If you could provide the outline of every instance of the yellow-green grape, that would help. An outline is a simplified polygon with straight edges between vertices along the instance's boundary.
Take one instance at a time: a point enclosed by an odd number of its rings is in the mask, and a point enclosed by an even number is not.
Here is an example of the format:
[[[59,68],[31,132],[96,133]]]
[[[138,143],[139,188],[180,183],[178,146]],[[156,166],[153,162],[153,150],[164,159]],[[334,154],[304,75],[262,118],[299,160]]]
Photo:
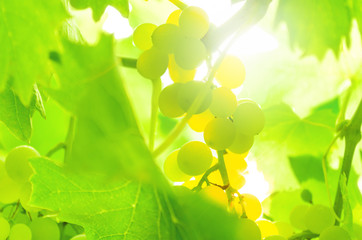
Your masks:
[[[348,232],[341,227],[337,226],[331,226],[322,231],[319,237],[319,240],[351,240],[351,238]]]
[[[197,186],[202,176],[203,175],[198,175],[200,176],[196,176],[185,182],[182,186],[186,187],[187,188],[192,190],[193,188]]]
[[[9,235],[10,231],[10,227],[9,223],[5,218],[1,217],[0,218],[0,240],[6,240]]]
[[[275,235],[273,236],[269,236],[264,239],[265,240],[286,240],[288,239],[280,235]]]
[[[205,172],[210,166],[212,162],[212,153],[208,146],[202,142],[196,141],[192,141],[182,146],[178,153],[177,160],[179,167],[183,172],[191,176],[199,175]]]
[[[241,134],[248,135],[254,135],[260,133],[263,128],[265,123],[265,119],[264,114],[259,106],[259,105],[254,102],[250,101],[245,101],[241,103],[240,103],[234,113],[233,118],[234,122],[238,129],[238,130]]]
[[[141,50],[145,50],[149,49],[153,46],[152,41],[152,34],[154,30],[155,30],[157,26],[153,24],[149,23],[146,23],[139,25],[135,30],[133,34],[133,41],[136,47],[140,49]]]
[[[246,216],[250,219],[255,221],[257,219],[261,216],[262,212],[262,207],[260,201],[254,195],[245,193],[243,194],[241,194],[242,200],[242,202],[241,202],[244,206],[246,214]],[[242,212],[243,214],[243,209]]]
[[[191,70],[195,69],[206,59],[207,55],[207,51],[205,47],[205,46],[201,40],[194,38],[186,37],[182,37],[179,41],[174,50],[175,60],[177,64],[181,67],[186,70]]]
[[[190,70],[186,70],[177,65],[175,58],[173,54],[170,54],[169,57],[169,62],[168,67],[170,78],[174,81],[172,82],[178,83],[176,82],[185,83],[191,81],[194,79],[196,73],[196,69]]]
[[[22,187],[21,189],[20,198],[20,202],[24,209],[28,211],[29,212],[37,212],[41,210],[38,208],[33,207],[29,205],[30,198],[32,193],[32,185],[30,182],[26,182]]]
[[[87,239],[85,234],[81,234],[76,236],[75,236],[70,239],[72,240],[87,240]]]
[[[227,169],[234,169],[241,173],[245,171],[247,167],[247,164],[245,160],[245,156],[244,156],[240,154],[236,154],[231,152],[226,152],[228,153],[224,154],[224,158],[225,164]]]
[[[27,225],[23,224],[16,224],[14,225],[13,225],[10,231],[8,240],[37,240],[33,238],[32,237],[32,233],[30,229]]]
[[[293,209],[290,213],[290,217],[289,215],[291,225],[296,228],[302,230],[306,230],[307,228],[305,224],[306,214],[310,206],[308,205],[302,204],[304,205],[298,205],[295,207]]]
[[[233,143],[235,136],[236,129],[233,123],[229,119],[223,118],[216,118],[209,121],[209,122],[205,128],[204,135],[204,139],[207,144],[207,145],[216,150],[223,150],[227,148]]]
[[[226,193],[219,187],[212,185],[210,185],[202,189],[200,193],[213,201],[223,206],[227,206],[228,204],[228,199]]]
[[[263,239],[269,236],[278,235],[278,230],[276,226],[270,221],[266,220],[259,220],[255,222],[258,226],[261,232],[262,237]]]
[[[164,171],[166,175],[171,181],[176,182],[183,182],[188,180],[192,177],[188,175],[187,175],[180,170],[177,162],[177,158],[179,150],[175,150],[177,151],[172,152],[166,159],[164,163]]]
[[[39,157],[40,155],[35,149],[29,146],[18,146],[10,151],[7,156],[5,160],[5,166],[8,176],[18,183],[22,184],[28,181],[33,172],[29,162],[29,159]]]
[[[245,68],[243,64],[240,59],[235,56],[227,55],[223,60],[216,72],[215,77],[218,83],[222,86],[227,88],[232,89],[239,87],[244,82],[245,78]]]
[[[238,228],[238,239],[241,240],[261,240],[261,233],[259,228],[255,222],[250,219],[245,218],[241,218],[240,221]]]
[[[166,116],[172,118],[174,118],[182,116],[185,112],[180,106],[177,97],[182,87],[182,83],[174,83],[164,88],[161,92],[158,99],[160,111]]]
[[[54,220],[47,218],[38,218],[31,222],[30,227],[32,234],[32,240],[59,240],[60,238],[60,231],[58,225]]]
[[[310,231],[314,233],[319,234],[325,229],[331,226],[333,226],[334,222],[334,216],[332,210],[328,207],[321,205],[311,205],[305,215],[305,225]]]
[[[173,24],[162,24],[155,29],[152,35],[152,38],[153,46],[158,48],[166,52],[167,53],[171,53],[173,52],[175,47],[178,43],[178,42],[181,37],[181,32],[178,26],[177,26]]]
[[[245,135],[239,132],[237,132],[235,136],[235,138],[233,142],[229,147],[228,150],[234,153],[239,154],[247,153],[251,148],[253,146],[254,140],[254,136],[250,135]]]
[[[183,10],[179,18],[179,25],[182,30],[186,35],[194,37],[200,39],[206,34],[209,29],[209,20],[208,16],[204,10],[198,7],[192,6],[191,6],[184,9]]]
[[[21,187],[18,183],[13,180],[8,176],[6,171],[4,162],[0,160],[0,203],[7,204],[15,202],[19,199]]]
[[[195,114],[188,120],[188,124],[192,130],[193,130],[196,132],[202,132],[204,131],[206,126],[210,120],[214,119],[214,117],[209,110],[207,110],[199,114]]]
[[[213,97],[211,104],[209,108],[211,113],[215,115],[217,117],[224,118],[228,117],[232,115],[236,109],[237,105],[237,100],[235,94],[229,89],[222,87],[213,90]]]
[[[211,173],[210,173],[208,177],[208,181],[215,184],[222,186],[224,185],[222,178],[219,171],[215,171]]]
[[[176,9],[178,10],[173,11],[169,16],[166,22],[167,23],[172,24],[179,25],[179,18],[182,11],[181,9]]]
[[[211,91],[204,82],[198,81],[191,81],[181,85],[177,99],[179,104],[184,111],[188,111],[191,106],[198,97],[200,95],[204,93],[206,93],[204,98],[199,107],[196,111],[195,114],[201,113],[203,112],[209,107],[212,100],[212,96]]]
[[[231,187],[237,190],[242,188],[245,185],[246,181],[244,177],[238,171],[234,169],[227,169],[227,171],[229,179],[229,183]]]
[[[294,229],[293,228],[289,223],[285,222],[276,222],[274,223],[278,230],[279,234],[280,235],[286,238],[287,238],[291,237],[294,233]]]
[[[168,63],[168,54],[156,48],[152,48],[143,52],[139,57],[137,61],[137,69],[140,74],[144,77],[153,80],[158,79],[164,74],[167,69]]]

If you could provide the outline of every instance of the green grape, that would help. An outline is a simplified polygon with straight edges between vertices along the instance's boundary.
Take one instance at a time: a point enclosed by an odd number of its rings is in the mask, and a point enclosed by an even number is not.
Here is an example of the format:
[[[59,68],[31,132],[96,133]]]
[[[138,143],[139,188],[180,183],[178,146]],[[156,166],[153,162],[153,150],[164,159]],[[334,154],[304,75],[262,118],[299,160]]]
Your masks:
[[[34,240],[34,238],[32,238],[32,233],[30,229],[27,225],[23,224],[17,224],[13,225],[10,231],[9,237],[8,240]]]
[[[241,134],[248,135],[254,135],[260,133],[264,126],[265,122],[264,114],[259,106],[259,105],[254,102],[250,101],[245,101],[240,103],[234,113],[233,118],[234,122],[238,129],[238,130]]]
[[[18,183],[22,184],[28,181],[33,172],[29,162],[29,159],[39,157],[40,155],[35,149],[29,146],[18,146],[10,151],[7,156],[5,162],[5,166],[8,176]]]
[[[20,196],[20,202],[24,209],[28,211],[29,212],[36,212],[40,211],[40,209],[33,207],[30,206],[29,203],[32,192],[32,185],[29,181],[22,186]]]
[[[246,135],[237,132],[234,139],[233,143],[228,147],[228,150],[234,153],[238,154],[242,154],[248,152],[251,148],[254,142],[254,136]]]
[[[243,175],[241,175],[236,169],[228,168],[227,171],[229,179],[229,183],[232,188],[237,189],[237,190],[242,188],[245,185],[246,181]]]
[[[167,23],[172,24],[179,25],[179,19],[180,15],[182,12],[182,10],[180,9],[176,9],[178,10],[173,11],[169,16],[166,22]]]
[[[232,115],[236,109],[237,105],[237,100],[235,94],[230,90],[226,88],[222,87],[213,90],[213,95],[211,104],[209,108],[212,114],[213,114],[217,117],[224,118],[228,117]]]
[[[195,114],[188,120],[188,124],[192,130],[193,130],[196,132],[204,132],[205,128],[209,121],[213,119],[214,117],[209,110],[207,110],[199,114]]]
[[[305,224],[306,214],[306,213],[310,207],[309,205],[304,205],[298,205],[295,207],[293,209],[290,213],[290,215],[289,217],[291,225],[298,229],[302,230],[306,230],[307,228]]]
[[[215,77],[218,83],[222,86],[231,89],[239,87],[244,82],[245,78],[245,68],[243,64],[240,60],[240,59],[234,56],[228,55],[223,60],[216,72]]]
[[[351,238],[348,232],[341,227],[337,226],[332,226],[323,230],[320,235],[319,240],[351,240]]]
[[[137,69],[140,74],[144,77],[153,80],[158,79],[164,74],[167,69],[168,63],[168,55],[160,50],[156,48],[152,48],[143,52],[139,57],[137,61]]]
[[[10,230],[10,226],[8,222],[5,218],[1,217],[0,218],[0,240],[4,240],[9,236]]]
[[[186,70],[177,65],[175,58],[173,54],[172,53],[169,57],[169,61],[168,68],[170,77],[176,84],[176,82],[185,83],[193,80],[195,76],[196,72],[196,69],[188,70]]]
[[[146,50],[151,48],[153,44],[152,43],[152,37],[151,39],[152,34],[156,28],[157,26],[153,24],[149,23],[145,23],[140,25],[135,29],[135,30],[133,34],[133,41],[136,47],[137,47],[141,50]]]
[[[265,240],[286,240],[288,239],[280,235],[275,235],[273,236],[269,236],[264,239]]]
[[[227,169],[234,169],[241,173],[245,171],[247,167],[247,164],[243,155],[239,154],[232,153],[230,152],[226,152],[228,153],[224,154],[225,165]]]
[[[254,220],[258,219],[261,216],[262,212],[262,207],[260,202],[258,198],[251,194],[243,193],[245,194],[241,194],[242,200],[242,204],[243,204],[245,209],[246,215],[249,219]],[[240,215],[243,214],[243,210],[244,209],[240,208]]]
[[[177,96],[178,96],[181,88],[182,88],[182,84],[180,83],[174,83],[164,88],[161,92],[159,96],[159,107],[161,112],[166,116],[172,118],[174,118],[182,116],[185,112],[180,106],[179,103]]]
[[[176,63],[182,68],[186,70],[191,70],[195,69],[206,59],[207,55],[207,51],[205,47],[205,46],[201,40],[194,38],[185,37],[181,37],[177,45],[175,46],[174,53]]]
[[[262,237],[263,239],[270,236],[277,235],[278,235],[278,230],[277,228],[271,221],[267,220],[260,220],[256,221],[256,223],[258,226],[261,232]]]
[[[183,10],[179,18],[179,25],[182,30],[186,35],[194,37],[200,39],[206,34],[209,29],[209,20],[208,16],[204,10],[198,7],[193,6],[189,6]]]
[[[205,172],[211,165],[213,157],[211,151],[207,145],[201,142],[197,141],[192,141],[182,146],[178,153],[177,160],[179,168],[185,173],[191,176],[199,175]]]
[[[177,98],[179,104],[184,111],[188,111],[188,110],[196,99],[200,95],[204,92],[206,92],[206,94],[201,104],[197,110],[196,110],[195,114],[198,114],[203,112],[209,107],[212,100],[212,95],[211,90],[207,88],[207,86],[204,82],[198,81],[191,81],[186,83],[181,86]]]
[[[7,204],[15,202],[19,199],[21,187],[18,183],[14,181],[8,176],[6,171],[4,162],[0,160],[0,203]]]
[[[250,219],[245,218],[241,218],[238,225],[239,225],[238,230],[238,239],[241,240],[261,240],[261,233],[259,228],[255,222]]]
[[[210,186],[207,186],[200,191],[200,195],[201,194],[214,202],[226,207],[228,204],[228,199],[226,193],[219,187],[212,185],[208,185]]]
[[[175,47],[178,43],[178,42],[181,37],[181,32],[178,26],[177,26],[173,24],[162,24],[155,29],[152,35],[152,39],[153,45],[154,46],[167,53],[173,53]]]
[[[30,227],[33,236],[32,240],[59,240],[60,238],[60,231],[58,225],[54,220],[47,218],[38,218],[31,222]]]
[[[81,234],[76,236],[75,236],[70,239],[72,240],[87,240],[87,239],[85,234]]]
[[[288,238],[294,234],[294,230],[292,226],[288,223],[284,222],[276,222],[274,223],[278,230],[279,234],[280,235],[286,238]]]
[[[312,205],[308,210],[306,213],[305,218],[305,224],[308,229],[312,232],[318,234],[319,234],[325,229],[331,226],[333,226],[335,220],[334,217],[332,210],[328,207],[321,205]]]
[[[216,150],[223,150],[227,148],[233,143],[235,136],[236,129],[233,123],[229,119],[223,118],[214,118],[206,125],[204,133],[204,139],[207,144],[207,145]]]
[[[177,158],[179,150],[175,150],[177,151],[172,152],[166,159],[164,163],[164,170],[165,174],[171,181],[176,182],[183,182],[188,180],[192,177],[188,175],[187,175],[180,170],[177,162]]]

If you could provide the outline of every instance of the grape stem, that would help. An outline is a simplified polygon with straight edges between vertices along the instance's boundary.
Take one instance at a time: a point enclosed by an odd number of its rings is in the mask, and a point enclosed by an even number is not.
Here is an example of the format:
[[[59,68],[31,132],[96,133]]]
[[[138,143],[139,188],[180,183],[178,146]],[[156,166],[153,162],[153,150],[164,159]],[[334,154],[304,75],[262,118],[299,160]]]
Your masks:
[[[224,185],[229,187],[226,189],[226,193],[227,195],[229,204],[231,204],[232,200],[233,200],[233,193],[237,192],[231,187],[230,186],[229,180],[226,167],[225,165],[224,156],[224,150],[219,150],[218,152],[217,150],[218,157],[219,171]]]
[[[298,233],[288,238],[288,240],[302,240],[315,238],[319,236],[319,234],[316,234],[309,231],[303,231],[305,232]]]
[[[46,153],[46,157],[50,157],[58,151],[62,149],[65,149],[66,148],[66,144],[63,142],[59,143],[56,146],[49,150],[47,154]]]
[[[204,182],[208,182],[208,176],[213,172],[217,170],[218,170],[219,166],[220,165],[216,164],[210,168],[204,173],[197,186],[192,189],[192,191],[200,191],[202,187],[202,185]]]
[[[157,122],[158,112],[158,97],[161,91],[161,79],[157,79],[152,81],[152,90],[151,109],[150,127],[149,140],[149,148],[151,152],[153,151],[155,138]]]
[[[346,177],[346,184],[348,184],[348,181],[352,163],[353,157],[356,147],[358,143],[361,139],[361,135],[362,115],[362,98],[351,120],[345,127],[343,134],[345,138],[345,147],[344,154],[341,171],[339,177],[338,185],[334,203],[334,210],[339,218],[342,212],[343,206],[343,199],[341,187],[342,176],[345,175]],[[340,223],[337,219],[334,225],[339,225]]]

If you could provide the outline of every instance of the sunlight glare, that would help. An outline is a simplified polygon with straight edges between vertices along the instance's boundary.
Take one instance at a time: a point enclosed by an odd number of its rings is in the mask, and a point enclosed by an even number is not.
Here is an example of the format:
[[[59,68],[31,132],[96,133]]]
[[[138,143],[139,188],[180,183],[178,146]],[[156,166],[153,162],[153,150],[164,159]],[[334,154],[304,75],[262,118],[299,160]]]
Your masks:
[[[119,12],[119,11],[114,8],[110,6],[108,6],[105,11],[106,19],[103,25],[103,30],[114,35],[115,38],[118,39],[129,37],[133,32],[133,30],[129,24],[128,19],[123,17]]]

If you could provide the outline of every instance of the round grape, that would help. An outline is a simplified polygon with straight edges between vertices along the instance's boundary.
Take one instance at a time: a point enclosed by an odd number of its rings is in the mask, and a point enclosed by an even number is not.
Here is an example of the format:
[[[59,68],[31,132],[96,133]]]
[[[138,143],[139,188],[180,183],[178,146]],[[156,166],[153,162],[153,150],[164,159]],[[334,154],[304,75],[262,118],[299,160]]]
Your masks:
[[[152,43],[152,37],[151,37],[153,32],[156,28],[157,26],[153,24],[149,23],[145,23],[140,25],[135,29],[135,30],[133,34],[133,41],[136,47],[140,49],[141,50],[146,50],[151,48],[153,44]]]
[[[262,207],[260,201],[254,195],[245,193],[243,194],[241,194],[242,200],[242,204],[244,204],[244,207],[246,212],[246,216],[250,219],[255,221],[257,219],[261,216],[262,212]]]
[[[18,183],[22,184],[28,181],[33,172],[29,162],[29,159],[39,157],[40,155],[35,149],[29,146],[18,146],[10,151],[7,156],[5,160],[5,166],[8,176]]]
[[[32,233],[30,229],[27,225],[23,224],[16,224],[14,225],[13,225],[10,231],[8,240],[34,240],[36,239],[32,238]]]
[[[234,169],[241,173],[245,171],[247,167],[247,164],[243,155],[239,154],[231,153],[232,152],[227,152],[224,156],[225,164],[227,169]]]
[[[210,112],[216,116],[217,117],[224,118],[228,117],[232,115],[236,109],[237,105],[237,100],[235,94],[230,90],[226,88],[222,87],[221,88],[217,88],[213,90],[213,97],[210,107]]]
[[[174,118],[182,116],[185,112],[180,106],[178,100],[177,95],[178,97],[181,87],[182,89],[182,84],[180,83],[174,83],[164,88],[161,92],[158,99],[160,111],[166,116],[172,118]]]
[[[87,239],[85,234],[81,234],[76,236],[75,236],[70,239],[72,240],[87,240]]]
[[[177,99],[179,104],[184,111],[188,111],[191,106],[197,98],[200,95],[206,92],[206,94],[198,109],[196,110],[195,114],[201,113],[205,111],[210,105],[212,98],[211,89],[208,89],[207,85],[203,82],[199,81],[191,81],[181,85]]]
[[[162,24],[155,29],[152,35],[152,38],[153,46],[158,48],[167,53],[173,53],[175,47],[178,43],[178,42],[181,37],[181,32],[178,26],[177,26],[173,24]]]
[[[306,213],[305,218],[305,224],[308,229],[312,232],[318,234],[319,234],[325,229],[331,226],[333,226],[335,220],[334,217],[332,210],[328,207],[321,205],[312,205],[308,210]]]
[[[26,182],[22,187],[21,189],[20,198],[20,202],[23,208],[29,212],[38,212],[40,209],[30,206],[29,203],[31,197],[32,191],[32,185],[30,182]]]
[[[206,126],[210,120],[214,119],[214,117],[209,110],[207,110],[199,114],[195,114],[188,120],[188,124],[192,130],[193,130],[196,132],[202,132],[204,131]]]
[[[291,225],[298,229],[302,230],[306,230],[307,227],[306,227],[305,223],[306,213],[308,210],[310,206],[308,205],[302,204],[304,205],[298,205],[295,207],[293,209],[290,213],[290,217],[289,215]]]
[[[186,70],[191,70],[195,69],[205,60],[207,56],[207,52],[205,47],[202,41],[198,39],[194,38],[185,37],[181,37],[179,42],[178,43],[175,47],[174,51],[175,59],[176,63],[182,68]]]
[[[238,239],[241,240],[261,240],[261,233],[259,228],[255,222],[249,219],[245,218],[241,218],[240,221],[238,229]]]
[[[177,160],[179,167],[183,172],[191,176],[199,175],[205,172],[210,166],[212,162],[212,153],[208,146],[202,142],[196,141],[192,141],[182,146],[178,153]]]
[[[234,153],[239,154],[247,153],[251,148],[253,146],[254,140],[254,136],[241,134],[242,133],[237,132],[235,136],[235,138],[233,142],[228,148],[228,150]]]
[[[177,65],[175,58],[173,54],[172,53],[169,57],[169,61],[168,68],[170,77],[176,84],[176,82],[185,83],[193,80],[195,76],[196,72],[196,69],[190,70],[186,70]]]
[[[182,12],[182,10],[180,9],[176,9],[178,10],[173,11],[169,16],[166,22],[167,23],[172,24],[179,25],[179,19],[180,15]]]
[[[0,240],[5,240],[9,236],[10,230],[10,226],[8,221],[4,218],[0,216]]]
[[[54,220],[47,218],[38,218],[31,222],[30,227],[33,236],[32,240],[59,240],[60,238],[60,231],[58,225]]]
[[[351,238],[348,232],[341,227],[337,226],[332,226],[323,230],[320,235],[319,240],[351,240]]]
[[[168,55],[160,50],[156,48],[152,48],[143,52],[139,57],[137,61],[137,69],[140,74],[144,77],[153,80],[158,79],[164,74],[167,69],[168,65]]]
[[[6,171],[4,162],[0,160],[0,203],[7,204],[15,202],[19,199],[21,187],[18,183],[14,181],[8,176]]]
[[[259,220],[255,222],[258,226],[261,232],[262,237],[263,239],[269,236],[278,235],[278,230],[276,226],[270,221],[266,220]]]
[[[264,239],[265,240],[288,240],[286,238],[280,235],[275,235],[273,236],[269,236]]]
[[[210,185],[202,189],[200,193],[213,201],[223,206],[227,206],[228,204],[228,199],[226,193],[219,187],[212,185]]]
[[[183,10],[179,18],[179,25],[183,32],[189,36],[191,36],[200,39],[206,34],[209,28],[209,19],[205,11],[202,9],[198,7],[193,6],[189,6]]]
[[[260,133],[264,126],[265,122],[264,114],[259,106],[259,105],[254,102],[250,101],[245,101],[241,103],[240,103],[234,113],[233,118],[234,122],[237,127],[238,131],[242,134],[247,135],[254,135]]]
[[[205,128],[204,135],[204,139],[207,144],[212,148],[216,150],[223,150],[227,148],[233,143],[235,136],[236,129],[233,123],[229,119],[223,118],[216,118],[209,121],[209,122]]]
[[[183,182],[188,180],[192,177],[188,175],[187,175],[180,170],[177,162],[177,158],[179,150],[175,150],[177,151],[172,152],[166,159],[164,163],[164,171],[166,175],[171,181],[176,182]]]
[[[235,169],[227,169],[227,171],[229,179],[229,183],[231,187],[237,190],[242,188],[245,185],[246,181],[243,175],[242,175]]]
[[[286,238],[287,238],[291,237],[294,233],[294,229],[293,228],[289,223],[283,222],[276,222],[274,223],[278,230],[279,234],[280,235]]]
[[[245,68],[243,64],[240,60],[240,59],[234,56],[228,55],[223,60],[216,72],[215,77],[219,84],[224,87],[231,89],[239,87],[244,82],[245,78]]]

